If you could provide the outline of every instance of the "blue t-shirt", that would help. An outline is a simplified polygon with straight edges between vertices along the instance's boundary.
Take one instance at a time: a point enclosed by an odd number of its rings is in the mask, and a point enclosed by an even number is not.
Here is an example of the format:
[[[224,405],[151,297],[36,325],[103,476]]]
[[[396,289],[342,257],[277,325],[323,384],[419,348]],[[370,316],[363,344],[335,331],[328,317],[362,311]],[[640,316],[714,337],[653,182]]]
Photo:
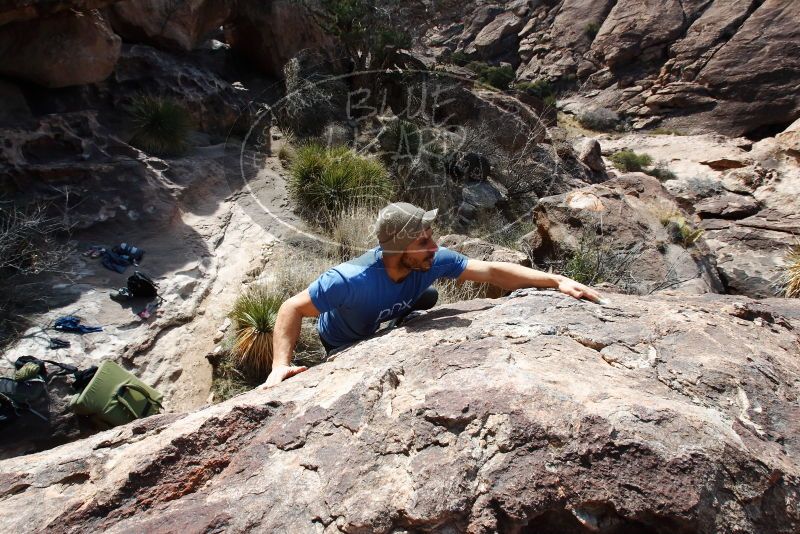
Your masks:
[[[401,282],[393,282],[387,274],[382,259],[382,248],[376,247],[357,258],[329,269],[310,285],[308,289],[313,303],[320,313],[318,327],[321,337],[332,346],[340,346],[364,339],[376,332],[381,322],[393,319],[410,308],[414,301],[438,278],[458,278],[466,268],[468,257],[441,246],[435,253],[431,268],[427,271],[413,271]]]

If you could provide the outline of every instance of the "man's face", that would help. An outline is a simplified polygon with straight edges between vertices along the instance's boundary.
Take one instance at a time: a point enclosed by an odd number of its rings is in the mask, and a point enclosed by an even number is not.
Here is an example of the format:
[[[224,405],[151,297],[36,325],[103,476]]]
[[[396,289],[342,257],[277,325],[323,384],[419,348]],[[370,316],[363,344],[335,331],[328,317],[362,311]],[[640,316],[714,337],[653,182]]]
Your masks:
[[[419,237],[405,248],[401,257],[401,264],[407,268],[416,271],[427,271],[432,267],[432,263],[435,253],[438,249],[438,246],[433,238],[433,232],[431,228],[427,228],[420,233]]]

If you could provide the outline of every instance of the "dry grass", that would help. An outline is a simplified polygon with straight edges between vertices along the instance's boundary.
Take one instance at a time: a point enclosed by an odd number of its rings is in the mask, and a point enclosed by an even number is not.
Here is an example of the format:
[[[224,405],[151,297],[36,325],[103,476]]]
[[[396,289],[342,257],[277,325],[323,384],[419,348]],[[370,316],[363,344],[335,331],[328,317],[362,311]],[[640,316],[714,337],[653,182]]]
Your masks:
[[[334,252],[335,258],[344,261],[357,257],[377,245],[374,225],[378,214],[374,207],[362,206],[352,206],[342,211],[331,225],[330,238],[336,248]]]
[[[658,218],[661,224],[669,231],[671,226],[677,231],[681,243],[686,247],[693,245],[705,232],[701,229],[695,228],[677,208],[674,204],[663,199],[652,206],[652,211]]]
[[[281,163],[285,167],[289,167],[296,155],[296,138],[292,133],[281,130],[281,138],[279,141],[280,145],[277,152],[277,156]]]
[[[276,249],[274,254],[268,263],[262,276],[259,281],[283,301],[304,290],[319,276],[334,265],[340,262],[332,255],[330,250]],[[305,318],[301,326],[301,330],[294,356],[294,364],[311,366],[321,363],[325,358],[325,351],[319,339],[316,326],[317,318]]]
[[[787,267],[784,275],[785,283],[784,293],[787,298],[800,298],[800,244],[793,246],[786,255]]]
[[[461,283],[455,280],[449,279],[439,279],[433,284],[439,293],[439,297],[437,305],[448,304],[463,301],[477,299],[486,297],[489,289],[488,284],[482,284],[471,282],[465,282]]]

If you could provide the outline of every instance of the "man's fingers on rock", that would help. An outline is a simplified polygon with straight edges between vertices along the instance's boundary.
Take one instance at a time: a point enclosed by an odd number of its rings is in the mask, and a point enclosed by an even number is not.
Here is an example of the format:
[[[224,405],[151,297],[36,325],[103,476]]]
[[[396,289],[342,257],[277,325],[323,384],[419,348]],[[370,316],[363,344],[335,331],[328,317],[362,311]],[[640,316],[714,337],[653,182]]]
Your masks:
[[[297,367],[293,367],[287,370],[285,378],[287,378],[298,374],[307,370],[308,368],[305,366],[301,366]]]

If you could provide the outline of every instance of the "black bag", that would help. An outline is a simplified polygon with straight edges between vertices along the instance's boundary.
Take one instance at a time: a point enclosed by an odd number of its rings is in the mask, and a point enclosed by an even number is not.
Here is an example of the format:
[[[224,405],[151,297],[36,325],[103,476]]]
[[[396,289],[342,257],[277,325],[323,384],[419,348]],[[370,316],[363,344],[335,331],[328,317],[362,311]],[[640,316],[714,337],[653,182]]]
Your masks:
[[[122,302],[135,298],[146,298],[150,299],[158,297],[158,288],[154,281],[149,276],[139,271],[137,271],[127,279],[127,287],[119,289],[117,293],[113,293],[109,296],[114,300]]]
[[[139,298],[153,298],[158,296],[158,288],[154,281],[148,276],[141,272],[137,271],[128,278],[127,285],[128,292],[132,297]]]

